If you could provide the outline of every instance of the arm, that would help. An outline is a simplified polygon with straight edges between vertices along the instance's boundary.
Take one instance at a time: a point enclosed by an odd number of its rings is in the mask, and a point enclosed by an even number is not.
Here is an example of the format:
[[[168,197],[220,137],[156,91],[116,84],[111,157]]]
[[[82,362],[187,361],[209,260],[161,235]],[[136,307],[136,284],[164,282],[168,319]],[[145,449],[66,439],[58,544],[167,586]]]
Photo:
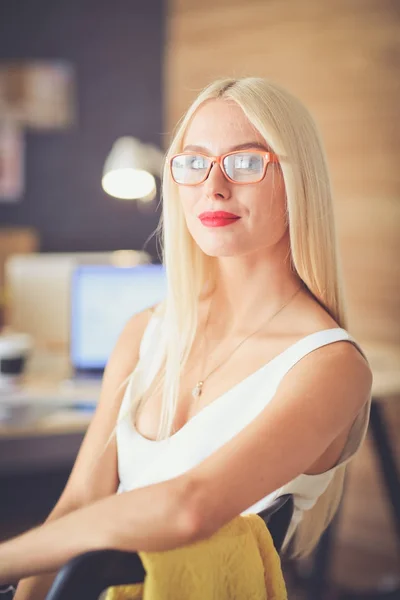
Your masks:
[[[56,573],[48,573],[38,577],[32,577],[21,581],[18,585],[14,600],[22,600],[26,599],[33,600],[43,600],[50,588],[54,580]],[[58,518],[70,512],[68,505],[62,506],[60,500],[45,521],[48,522]],[[13,579],[9,579],[10,582]]]
[[[279,386],[273,398],[258,416],[232,439],[186,474],[192,481],[192,488],[197,496],[191,500],[198,525],[197,534],[199,539],[207,538],[225,524],[258,501],[303,473],[314,474],[325,472],[337,463],[352,425],[360,410],[370,398],[372,377],[368,364],[356,348],[347,342],[337,342],[314,351],[304,358],[289,371]]]
[[[107,446],[107,443],[115,425],[124,390],[119,390],[120,386],[134,369],[138,359],[140,342],[145,328],[152,313],[151,309],[133,316],[125,327],[110,357],[104,374],[100,396],[96,411],[91,421],[65,488],[55,507],[46,520],[46,525],[92,502],[115,493],[118,481],[115,438]],[[19,583],[14,600],[36,600],[44,597],[52,583],[56,573],[51,573],[42,576],[30,578]],[[42,571],[50,571],[44,561]]]
[[[169,481],[101,499],[51,522],[45,524],[0,545],[0,583],[44,572],[57,570],[70,559],[82,553],[92,550],[111,548],[128,551],[140,550],[153,551],[160,551],[185,545],[194,539],[195,523],[188,509],[190,494],[185,478],[179,477]]]

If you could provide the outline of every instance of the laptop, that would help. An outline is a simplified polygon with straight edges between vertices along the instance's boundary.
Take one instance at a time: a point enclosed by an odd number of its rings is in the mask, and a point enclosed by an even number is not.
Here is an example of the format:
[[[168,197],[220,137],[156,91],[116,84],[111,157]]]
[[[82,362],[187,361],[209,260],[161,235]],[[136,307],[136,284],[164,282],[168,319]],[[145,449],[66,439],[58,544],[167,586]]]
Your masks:
[[[74,378],[82,379],[101,378],[108,359],[127,321],[134,315],[162,301],[166,297],[167,285],[164,265],[154,264],[144,264],[131,267],[120,267],[109,265],[81,265],[76,267],[72,274],[71,286],[69,358]]]
[[[12,330],[29,334],[34,340],[36,353],[44,352],[63,353],[65,362],[68,358],[68,349],[70,334],[70,284],[73,271],[78,265],[120,265],[123,259],[123,265],[132,267],[151,263],[151,257],[143,251],[126,250],[105,252],[39,253],[23,255],[14,255],[8,258],[5,267],[5,285],[10,299],[6,313],[6,323]]]

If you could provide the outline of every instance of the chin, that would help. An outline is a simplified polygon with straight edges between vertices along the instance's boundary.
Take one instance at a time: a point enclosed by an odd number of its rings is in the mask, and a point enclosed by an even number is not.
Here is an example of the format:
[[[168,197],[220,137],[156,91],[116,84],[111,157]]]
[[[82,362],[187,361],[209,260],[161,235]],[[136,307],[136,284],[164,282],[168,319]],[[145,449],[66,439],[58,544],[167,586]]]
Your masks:
[[[195,241],[204,254],[211,257],[230,257],[239,256],[246,253],[243,247],[236,243],[234,244],[224,243],[226,244],[205,244],[200,242],[197,240]]]
[[[250,251],[246,242],[246,236],[234,234],[231,232],[227,235],[219,234],[218,230],[208,232],[200,231],[196,228],[187,227],[194,241],[204,254],[210,257],[231,257],[243,255]]]

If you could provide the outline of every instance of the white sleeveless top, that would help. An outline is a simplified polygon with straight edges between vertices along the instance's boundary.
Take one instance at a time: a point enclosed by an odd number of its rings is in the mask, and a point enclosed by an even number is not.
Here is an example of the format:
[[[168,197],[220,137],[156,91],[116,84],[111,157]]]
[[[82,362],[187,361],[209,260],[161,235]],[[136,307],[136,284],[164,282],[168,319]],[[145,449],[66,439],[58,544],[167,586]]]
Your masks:
[[[121,405],[116,432],[119,480],[119,493],[161,482],[178,476],[193,468],[235,436],[259,414],[273,397],[279,384],[287,372],[300,360],[315,349],[334,342],[347,340],[353,343],[364,354],[358,344],[348,332],[341,328],[333,328],[310,334],[295,343],[220,396],[194,416],[177,432],[165,440],[155,441],[143,437],[133,425],[129,404],[132,386],[128,385]],[[294,514],[285,542],[287,544],[301,519],[303,512],[312,508],[320,495],[325,491],[337,468],[347,462],[357,451],[365,435],[368,424],[370,401],[364,406],[356,418],[339,461],[332,469],[317,475],[300,475],[246,509],[241,514],[262,512],[276,497],[292,493],[294,501]],[[155,350],[159,337],[157,331],[162,319],[154,313],[144,333],[140,348],[140,355],[148,350],[152,343]]]

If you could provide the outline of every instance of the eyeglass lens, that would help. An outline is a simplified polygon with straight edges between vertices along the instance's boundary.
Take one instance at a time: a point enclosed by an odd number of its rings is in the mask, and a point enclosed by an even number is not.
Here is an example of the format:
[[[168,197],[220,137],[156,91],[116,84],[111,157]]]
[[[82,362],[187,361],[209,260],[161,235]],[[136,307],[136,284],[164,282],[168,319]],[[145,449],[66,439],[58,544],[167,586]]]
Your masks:
[[[264,169],[264,157],[259,154],[248,152],[230,154],[224,157],[222,165],[225,172],[233,181],[250,183],[260,180]],[[182,154],[177,156],[172,160],[171,167],[173,178],[177,183],[186,184],[193,184],[202,182],[205,178],[209,169],[211,163],[211,159],[203,155],[189,154]]]

